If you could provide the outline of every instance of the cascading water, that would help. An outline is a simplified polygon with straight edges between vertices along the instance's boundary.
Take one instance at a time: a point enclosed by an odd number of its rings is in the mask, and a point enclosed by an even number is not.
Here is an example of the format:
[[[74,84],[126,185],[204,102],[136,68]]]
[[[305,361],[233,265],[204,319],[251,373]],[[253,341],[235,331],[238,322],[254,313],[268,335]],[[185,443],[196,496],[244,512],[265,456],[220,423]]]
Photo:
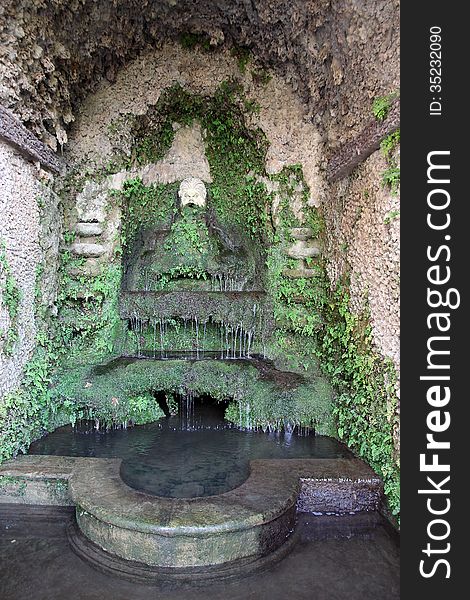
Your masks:
[[[215,324],[211,319],[201,321],[197,316],[181,319],[169,319],[161,318],[143,319],[135,314],[129,321],[129,327],[131,334],[131,345],[135,351],[129,350],[125,353],[135,355],[139,357],[146,356],[163,359],[167,358],[172,352],[183,351],[195,355],[195,359],[208,357],[218,352],[219,358],[229,360],[245,358],[251,358],[254,345],[258,341],[259,327],[251,325],[247,328],[243,322],[231,323],[224,321]],[[257,306],[252,313],[256,317]],[[174,344],[178,344],[185,343],[181,348]]]

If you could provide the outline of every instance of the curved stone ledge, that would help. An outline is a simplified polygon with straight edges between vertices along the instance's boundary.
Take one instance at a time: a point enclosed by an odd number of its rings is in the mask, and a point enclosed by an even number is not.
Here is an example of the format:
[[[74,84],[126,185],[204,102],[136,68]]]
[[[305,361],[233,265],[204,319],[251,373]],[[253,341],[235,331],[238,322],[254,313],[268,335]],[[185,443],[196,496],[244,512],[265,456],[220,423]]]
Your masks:
[[[201,323],[210,320],[214,322],[236,322],[243,323],[246,328],[256,324],[259,313],[264,308],[266,301],[266,293],[261,291],[222,292],[212,291],[190,291],[186,290],[154,292],[134,291],[127,290],[120,293],[119,302],[119,310],[121,318],[125,319],[138,318],[145,320],[157,318],[178,318],[189,319],[197,316]],[[252,310],[255,304],[260,310]]]
[[[79,458],[47,456],[23,456],[0,466],[0,502],[37,503],[37,495],[33,493],[36,486],[46,481],[61,481],[64,505],[75,504],[77,524],[83,534],[97,547],[118,558],[161,569],[180,569],[222,566],[241,561],[255,561],[282,547],[288,540],[294,528],[296,511],[311,512],[345,513],[377,509],[382,495],[382,483],[370,468],[359,459],[259,459],[250,462],[250,475],[242,485],[223,494],[197,498],[165,498],[143,493],[126,485],[120,477],[120,459]],[[29,490],[26,494],[2,494],[1,478],[10,485],[15,481],[16,489]],[[57,497],[51,494],[50,504],[59,504]],[[47,500],[42,497],[40,503],[47,504]]]
[[[162,581],[186,582],[206,584],[214,581],[237,579],[265,570],[286,556],[297,542],[299,537],[297,530],[292,533],[286,541],[276,550],[264,556],[237,560],[228,563],[198,567],[172,568],[151,566],[144,563],[126,560],[105,551],[86,537],[77,525],[76,521],[72,520],[68,524],[66,529],[69,542],[74,552],[83,560],[87,562],[94,568],[109,575],[123,578],[133,582],[150,584]]]
[[[159,567],[183,567],[221,564],[249,557],[261,556],[277,548],[286,540],[294,525],[299,479],[285,469],[266,468],[262,461],[253,461],[250,476],[241,486],[221,495],[191,499],[163,498],[143,493],[128,487],[119,476],[120,460],[103,460],[91,470],[84,463],[77,465],[70,482],[70,492],[77,509],[77,523],[84,534],[96,544],[105,550],[120,557]]]

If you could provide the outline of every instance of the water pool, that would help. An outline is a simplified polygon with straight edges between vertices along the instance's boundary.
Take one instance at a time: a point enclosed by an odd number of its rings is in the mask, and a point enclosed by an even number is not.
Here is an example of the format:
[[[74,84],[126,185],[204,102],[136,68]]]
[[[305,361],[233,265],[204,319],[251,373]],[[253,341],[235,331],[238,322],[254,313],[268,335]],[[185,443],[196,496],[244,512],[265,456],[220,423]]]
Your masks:
[[[96,431],[90,424],[73,428],[69,426],[62,427],[32,444],[29,450],[30,454],[81,456],[107,458],[122,458],[121,476],[129,486],[156,495],[170,497],[193,497],[217,495],[239,486],[249,476],[249,460],[259,458],[331,458],[352,457],[350,451],[335,439],[323,436],[243,431],[234,427],[223,418],[224,408],[202,399],[194,407],[151,424],[107,431]]]

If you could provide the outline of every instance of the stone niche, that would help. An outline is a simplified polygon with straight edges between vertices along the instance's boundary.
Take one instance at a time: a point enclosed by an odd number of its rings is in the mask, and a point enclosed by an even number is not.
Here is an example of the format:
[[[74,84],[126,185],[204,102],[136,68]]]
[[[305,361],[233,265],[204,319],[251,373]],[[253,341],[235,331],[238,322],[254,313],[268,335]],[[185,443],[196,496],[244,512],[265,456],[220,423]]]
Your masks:
[[[262,258],[259,249],[239,231],[222,227],[208,201],[206,188],[202,180],[192,177],[183,180],[175,197],[174,212],[169,221],[153,227],[140,229],[124,260],[123,290],[146,292],[183,290],[244,292],[249,291],[259,291],[263,289],[263,277]]]

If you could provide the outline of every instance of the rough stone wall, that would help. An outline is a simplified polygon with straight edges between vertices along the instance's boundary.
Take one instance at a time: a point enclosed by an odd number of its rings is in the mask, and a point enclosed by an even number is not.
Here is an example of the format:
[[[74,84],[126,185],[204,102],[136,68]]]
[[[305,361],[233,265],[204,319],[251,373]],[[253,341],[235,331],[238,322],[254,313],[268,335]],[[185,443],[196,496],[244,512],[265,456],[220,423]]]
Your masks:
[[[114,83],[102,82],[96,91],[85,100],[73,126],[66,156],[70,163],[106,164],[115,149],[110,131],[112,123],[127,113],[144,114],[158,99],[163,89],[177,83],[196,93],[211,95],[222,81],[235,77],[241,79],[247,96],[260,105],[259,113],[253,115],[251,125],[262,127],[270,143],[267,158],[268,172],[279,172],[285,165],[301,163],[311,192],[310,204],[320,205],[326,219],[326,235],[324,253],[328,260],[328,273],[333,286],[341,275],[351,273],[351,308],[354,312],[369,311],[376,348],[381,355],[390,358],[399,369],[399,218],[392,218],[388,224],[388,216],[398,209],[399,200],[381,186],[382,173],[388,167],[380,152],[376,152],[354,171],[351,176],[326,187],[321,167],[324,151],[320,135],[308,117],[308,109],[283,80],[275,75],[267,85],[256,84],[249,70],[242,76],[234,58],[224,50],[208,53],[198,48],[188,51],[175,44],[166,44],[158,51],[144,53],[119,71]],[[164,160],[161,165],[145,167],[143,175],[153,175],[149,180],[166,182],[168,166]],[[135,174],[122,173],[109,178],[108,188],[119,188],[123,180]],[[367,123],[373,117],[367,103],[363,116]],[[121,138],[126,138],[124,122]],[[178,172],[178,166],[172,163],[171,168]]]
[[[235,0],[53,0],[5,0],[0,7],[0,101],[10,108],[42,139],[54,147],[66,142],[68,125],[73,121],[79,103],[102,77],[113,83],[119,68],[148,46],[158,47],[163,41],[187,33],[205,34],[214,46],[224,42],[250,48],[256,56],[283,76],[309,105],[311,114],[328,132],[329,143],[334,146],[360,130],[372,98],[390,91],[398,85],[398,0]]]
[[[331,0],[328,27],[318,32],[318,39],[329,70],[324,80],[324,87],[317,107],[325,127],[326,143],[330,153],[359,134],[371,118],[371,107],[373,99],[399,90],[400,59],[399,54],[399,0]]]
[[[333,285],[344,275],[350,275],[350,307],[355,314],[369,310],[374,342],[381,356],[391,358],[398,371],[399,367],[399,318],[400,314],[399,291],[399,197],[382,186],[381,175],[388,165],[379,150],[373,154],[349,177],[331,186],[328,200],[323,207],[326,222],[325,249],[328,275]]]
[[[46,176],[5,143],[0,142],[0,242],[4,242],[6,257],[13,277],[21,292],[18,321],[18,340],[14,345],[11,357],[0,351],[0,398],[7,392],[16,388],[21,380],[23,367],[32,355],[35,345],[36,328],[35,309],[35,295],[37,267],[46,258],[46,264],[43,302],[53,304],[55,296],[54,278],[48,274],[56,272],[58,232],[57,216],[51,206],[58,205],[40,179]],[[41,222],[40,215],[41,209],[37,198],[41,198],[49,219],[45,224]],[[0,319],[3,327],[9,327],[8,314],[2,304]]]
[[[265,164],[269,173],[278,173],[285,166],[299,163],[303,165],[306,180],[310,188],[312,204],[318,204],[323,194],[324,178],[320,171],[322,159],[322,147],[320,135],[308,117],[308,110],[286,82],[275,75],[266,83],[257,83],[249,68],[242,74],[234,57],[227,51],[221,50],[208,53],[200,49],[185,50],[177,44],[166,44],[159,51],[145,52],[120,70],[114,83],[102,82],[96,91],[84,101],[71,132],[66,155],[70,165],[83,163],[89,165],[106,166],[116,148],[112,133],[113,123],[119,121],[120,133],[119,143],[122,148],[126,138],[126,121],[122,116],[128,114],[145,114],[149,107],[156,104],[163,90],[177,84],[197,94],[212,95],[222,82],[235,78],[240,79],[247,97],[259,106],[259,110],[250,116],[250,126],[262,128],[268,139],[269,147]]]

